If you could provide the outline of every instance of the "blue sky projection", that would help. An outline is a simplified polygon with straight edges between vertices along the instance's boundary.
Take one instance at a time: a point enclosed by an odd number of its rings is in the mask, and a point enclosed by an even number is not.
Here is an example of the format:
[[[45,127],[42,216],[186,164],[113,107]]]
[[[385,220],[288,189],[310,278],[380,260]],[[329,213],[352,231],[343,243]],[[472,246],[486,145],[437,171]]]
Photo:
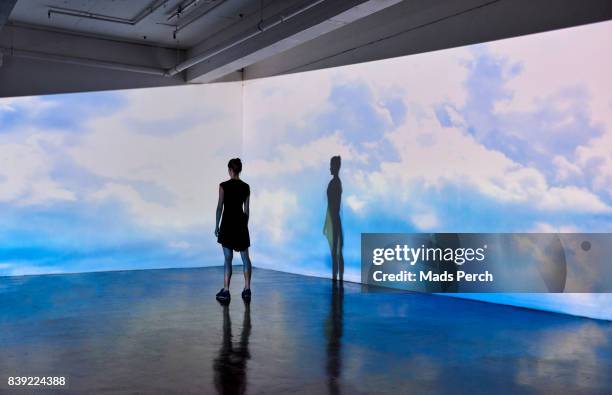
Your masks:
[[[327,246],[322,233],[330,156],[342,155],[343,210],[348,278],[358,279],[360,232],[447,232],[612,231],[612,84],[610,79],[612,23],[602,23],[471,46],[351,66],[233,84],[0,99],[0,206],[4,215],[0,228],[0,275],[217,265],[222,257],[213,235],[217,185],[226,177],[226,159],[242,155],[245,164],[244,179],[252,185],[252,254],[255,265],[300,273],[327,276],[331,272]],[[607,295],[546,295],[528,296],[497,295],[489,299],[611,319],[612,299]]]

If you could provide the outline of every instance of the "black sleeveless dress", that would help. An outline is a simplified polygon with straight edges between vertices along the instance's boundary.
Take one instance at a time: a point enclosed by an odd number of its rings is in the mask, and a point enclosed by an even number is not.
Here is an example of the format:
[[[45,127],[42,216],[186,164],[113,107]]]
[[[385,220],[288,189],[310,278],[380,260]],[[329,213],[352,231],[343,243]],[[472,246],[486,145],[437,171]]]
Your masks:
[[[218,237],[218,242],[224,247],[237,251],[245,251],[250,245],[250,239],[247,224],[247,217],[243,209],[243,205],[250,194],[250,189],[248,184],[240,180],[235,179],[231,179],[220,184],[224,193],[223,212]]]

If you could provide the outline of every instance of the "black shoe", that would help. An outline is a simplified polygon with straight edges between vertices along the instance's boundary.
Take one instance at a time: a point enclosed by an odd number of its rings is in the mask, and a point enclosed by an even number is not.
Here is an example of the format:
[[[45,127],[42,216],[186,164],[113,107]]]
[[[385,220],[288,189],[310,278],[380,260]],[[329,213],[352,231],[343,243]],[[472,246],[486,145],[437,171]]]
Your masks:
[[[249,289],[244,289],[242,292],[242,298],[246,300],[250,300],[251,298],[251,290]]]
[[[229,301],[231,297],[230,294],[229,290],[225,290],[223,287],[216,295],[216,299],[219,301]]]

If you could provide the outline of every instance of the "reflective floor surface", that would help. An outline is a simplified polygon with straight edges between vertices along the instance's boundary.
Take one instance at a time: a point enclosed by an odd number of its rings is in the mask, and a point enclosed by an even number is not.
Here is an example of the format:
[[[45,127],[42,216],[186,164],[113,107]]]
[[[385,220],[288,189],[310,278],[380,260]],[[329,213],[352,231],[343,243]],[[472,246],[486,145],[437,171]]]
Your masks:
[[[253,299],[249,305],[241,301],[242,274],[238,266],[234,271],[231,304],[222,306],[213,298],[222,281],[222,268],[154,270],[0,278],[0,393],[47,393],[39,388],[32,392],[22,389],[9,392],[6,382],[8,376],[67,376],[69,386],[48,393],[111,394],[303,393],[308,394],[412,393],[527,394],[612,394],[612,323],[433,295],[390,292],[368,292],[355,283],[334,284],[329,280],[258,269],[253,272]]]

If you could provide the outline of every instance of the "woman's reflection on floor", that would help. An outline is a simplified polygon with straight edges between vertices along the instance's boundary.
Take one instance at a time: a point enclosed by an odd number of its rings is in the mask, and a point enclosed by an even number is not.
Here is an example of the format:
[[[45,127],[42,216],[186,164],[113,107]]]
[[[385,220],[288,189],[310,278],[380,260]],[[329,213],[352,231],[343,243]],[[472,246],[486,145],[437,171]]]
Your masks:
[[[232,337],[231,319],[229,312],[229,302],[221,303],[223,310],[223,329],[222,344],[217,357],[214,361],[214,380],[216,389],[219,394],[242,394],[246,393],[247,382],[246,379],[246,368],[247,360],[250,359],[249,346],[249,338],[251,330],[250,302],[244,301],[244,307],[243,324],[239,341],[237,345],[233,344]]]
[[[341,340],[343,332],[343,301],[344,295],[343,282],[332,281],[332,287],[331,302],[329,316],[325,325],[325,333],[327,341],[326,352],[327,350],[327,361],[326,368],[328,380],[329,394],[340,394],[339,382],[342,368],[341,345]]]
[[[343,254],[343,233],[340,212],[341,204],[342,184],[339,175],[341,164],[341,156],[333,156],[330,161],[330,172],[332,176],[327,188],[327,209],[325,222],[323,232],[329,243],[332,260],[332,278],[335,279],[343,280],[344,265]]]

